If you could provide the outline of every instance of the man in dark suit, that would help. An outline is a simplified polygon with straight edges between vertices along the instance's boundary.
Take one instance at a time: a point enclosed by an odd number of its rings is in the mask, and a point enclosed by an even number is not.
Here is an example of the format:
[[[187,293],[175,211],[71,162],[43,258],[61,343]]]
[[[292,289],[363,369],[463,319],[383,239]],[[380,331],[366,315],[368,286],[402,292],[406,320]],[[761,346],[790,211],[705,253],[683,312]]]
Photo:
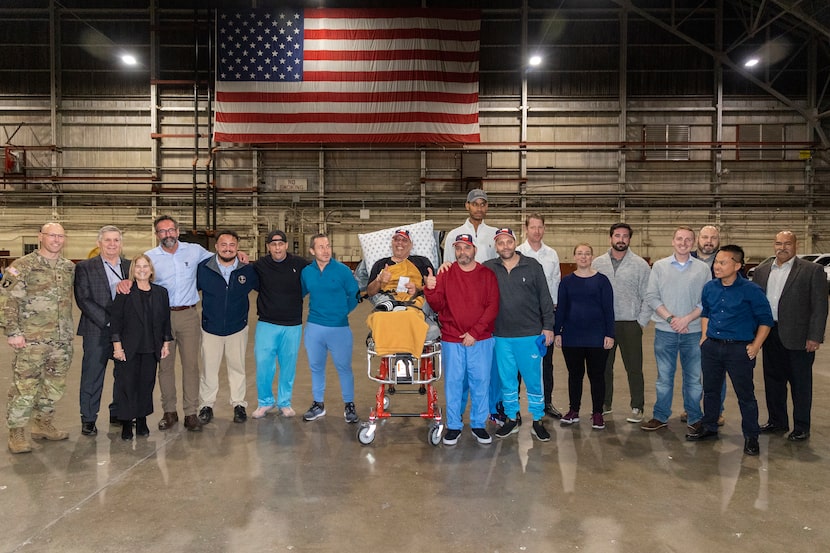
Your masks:
[[[761,426],[761,431],[767,433],[785,432],[789,430],[787,407],[787,387],[789,383],[793,404],[793,429],[788,438],[791,442],[809,439],[812,392],[812,367],[816,352],[823,341],[828,310],[828,285],[823,267],[796,257],[797,239],[792,231],[781,231],[775,237],[775,260],[761,265],[755,271],[754,281],[765,291],[776,323],[763,347],[763,365],[767,407],[769,415],[768,423]]]
[[[79,397],[82,427],[82,435],[93,436],[97,434],[96,421],[99,409],[107,364],[113,353],[110,337],[110,312],[115,295],[116,285],[128,276],[130,262],[121,256],[122,244],[122,233],[117,227],[109,225],[99,229],[97,242],[100,254],[92,258],[79,262],[76,267],[74,290],[75,299],[81,313],[77,334],[83,337],[83,354]],[[111,403],[110,410],[112,420],[113,405]]]

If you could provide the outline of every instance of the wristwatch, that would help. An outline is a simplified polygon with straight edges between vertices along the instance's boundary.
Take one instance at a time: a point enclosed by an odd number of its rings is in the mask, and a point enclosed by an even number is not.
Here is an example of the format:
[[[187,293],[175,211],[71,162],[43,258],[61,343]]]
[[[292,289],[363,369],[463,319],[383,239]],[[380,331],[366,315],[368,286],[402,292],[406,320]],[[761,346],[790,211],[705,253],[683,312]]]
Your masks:
[[[674,318],[673,315],[671,315],[666,318],[666,322],[670,324]]]

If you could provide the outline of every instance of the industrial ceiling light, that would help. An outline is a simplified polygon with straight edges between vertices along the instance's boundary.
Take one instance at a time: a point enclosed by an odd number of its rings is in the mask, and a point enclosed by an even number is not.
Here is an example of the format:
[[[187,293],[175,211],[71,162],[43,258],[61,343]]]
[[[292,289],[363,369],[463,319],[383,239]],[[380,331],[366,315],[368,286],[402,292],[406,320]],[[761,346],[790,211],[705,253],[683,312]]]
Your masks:
[[[540,55],[533,55],[529,58],[529,62],[528,62],[531,67],[536,67],[540,65],[542,61],[542,59]]]
[[[128,66],[134,66],[138,64],[137,60],[133,55],[129,54],[123,54],[122,56],[121,54],[121,59],[122,63]]]
[[[755,66],[759,63],[759,59],[757,58],[750,58],[744,63],[744,67],[751,68]]]

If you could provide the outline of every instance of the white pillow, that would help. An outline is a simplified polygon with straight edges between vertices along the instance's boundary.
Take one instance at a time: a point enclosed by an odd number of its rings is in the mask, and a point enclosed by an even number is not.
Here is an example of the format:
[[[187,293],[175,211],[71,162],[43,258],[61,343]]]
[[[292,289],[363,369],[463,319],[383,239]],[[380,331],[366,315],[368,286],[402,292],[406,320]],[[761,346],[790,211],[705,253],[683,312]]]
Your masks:
[[[378,260],[392,255],[391,240],[395,230],[400,229],[409,230],[413,245],[410,255],[419,255],[428,258],[434,267],[438,267],[437,249],[433,229],[433,220],[428,220],[418,223],[394,227],[364,234],[357,234],[362,249],[367,271],[371,271],[372,267]]]

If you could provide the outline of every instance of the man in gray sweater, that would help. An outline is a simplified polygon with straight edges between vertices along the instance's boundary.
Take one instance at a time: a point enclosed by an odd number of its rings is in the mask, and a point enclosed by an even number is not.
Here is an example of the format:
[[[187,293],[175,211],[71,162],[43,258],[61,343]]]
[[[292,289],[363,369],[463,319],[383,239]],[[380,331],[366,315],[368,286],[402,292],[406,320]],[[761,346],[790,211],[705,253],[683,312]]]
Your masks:
[[[630,225],[621,222],[611,225],[609,233],[611,247],[606,253],[594,259],[592,267],[609,279],[613,287],[615,320],[615,344],[609,353],[605,371],[606,388],[603,413],[611,413],[613,394],[613,371],[616,349],[619,348],[627,375],[630,394],[630,415],[626,420],[631,423],[639,423],[643,421],[644,403],[644,390],[642,340],[643,328],[648,324],[652,311],[645,299],[651,270],[644,259],[629,249],[633,231]]]
[[[656,399],[653,418],[640,426],[643,430],[653,431],[666,427],[671,411],[675,375],[679,356],[682,372],[682,391],[684,406],[688,416],[688,426],[696,432],[695,424],[701,420],[702,383],[700,342],[702,330],[700,318],[702,310],[701,298],[704,285],[711,280],[711,273],[707,264],[690,256],[690,251],[694,247],[695,233],[689,226],[676,227],[672,240],[673,254],[654,263],[649,279],[646,300],[654,312],[651,319],[655,322],[654,354],[657,366]]]

